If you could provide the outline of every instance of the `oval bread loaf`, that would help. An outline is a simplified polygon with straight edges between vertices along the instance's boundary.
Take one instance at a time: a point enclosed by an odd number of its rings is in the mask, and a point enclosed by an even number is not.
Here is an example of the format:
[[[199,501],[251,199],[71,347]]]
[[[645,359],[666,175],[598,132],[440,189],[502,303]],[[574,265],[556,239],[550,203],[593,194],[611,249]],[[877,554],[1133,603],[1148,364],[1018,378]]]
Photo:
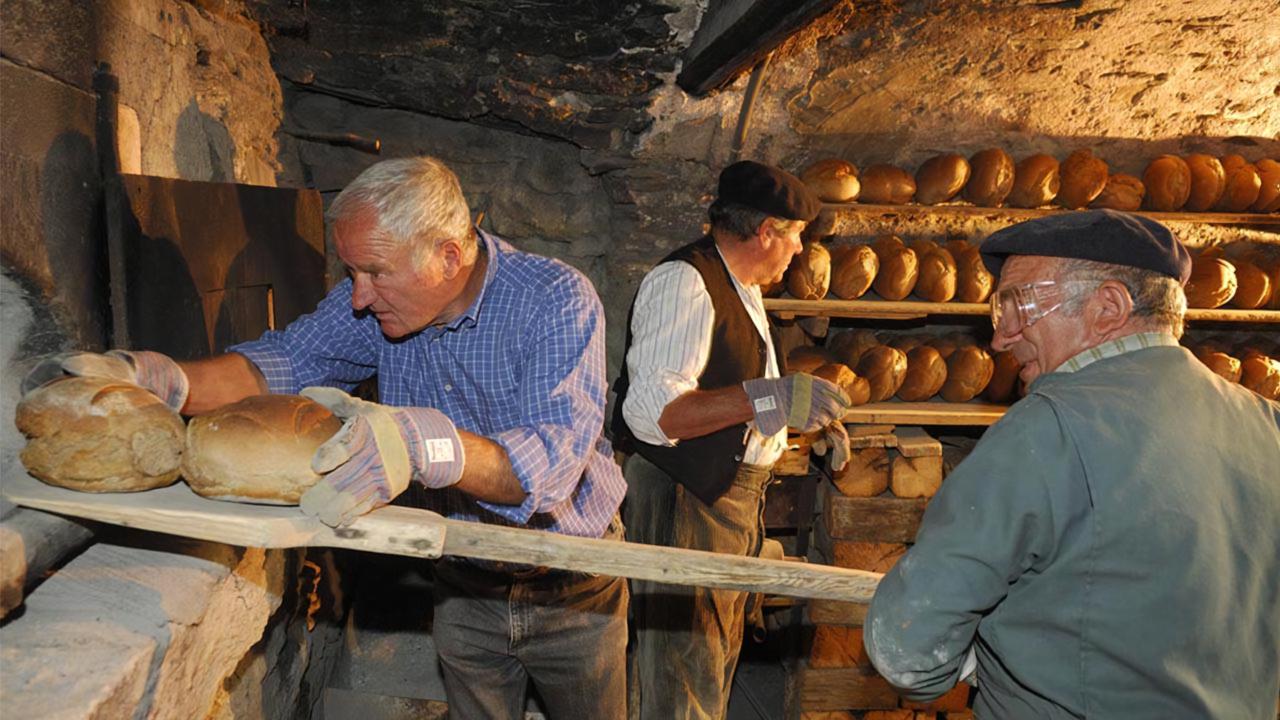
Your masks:
[[[852,202],[858,198],[861,188],[857,170],[853,164],[841,159],[833,158],[817,161],[800,172],[800,178],[823,202],[843,203]]]
[[[1136,176],[1120,173],[1109,176],[1103,190],[1089,207],[1127,211],[1135,211],[1141,208],[1145,193],[1145,188],[1141,180]]]
[[[1221,159],[1225,176],[1224,190],[1214,209],[1225,212],[1245,212],[1257,201],[1261,188],[1261,177],[1255,165],[1248,162],[1240,155],[1228,155]]]
[[[811,373],[819,367],[835,362],[835,355],[825,348],[814,346],[798,346],[790,351],[786,358],[786,369],[787,373],[804,372]]]
[[[861,244],[841,243],[831,247],[832,264],[830,290],[838,298],[851,300],[859,298],[870,288],[879,269],[879,259],[869,245]]]
[[[1092,150],[1080,149],[1071,153],[1062,163],[1059,170],[1060,176],[1060,188],[1055,201],[1061,206],[1068,209],[1083,208],[1091,202],[1103,191],[1108,179],[1108,166],[1105,161],[1093,155]]]
[[[1240,382],[1242,369],[1240,360],[1212,347],[1200,346],[1193,349],[1193,354],[1211,371],[1229,381],[1236,383]]]
[[[258,395],[192,418],[187,430],[183,475],[195,493],[211,498],[270,504],[297,504],[304,492],[321,479],[311,470],[311,461],[315,451],[341,428],[342,422],[323,406],[309,399],[294,395]]]
[[[831,255],[821,243],[811,242],[804,245],[802,251],[792,260],[787,275],[787,290],[793,297],[803,300],[819,300],[826,296],[829,286],[831,274]]]
[[[1181,209],[1189,197],[1191,186],[1191,172],[1187,164],[1182,158],[1172,155],[1160,155],[1147,166],[1142,179],[1146,190],[1146,200],[1149,208],[1158,211],[1175,211]]]
[[[29,440],[19,457],[30,474],[51,485],[87,492],[134,492],[170,485],[178,476],[182,458],[184,426],[180,416],[153,394],[133,384],[100,377],[65,377],[30,391],[17,405],[14,424]]]
[[[915,176],[916,188],[915,199],[922,204],[935,204],[948,201],[957,195],[969,180],[970,168],[968,161],[960,154],[950,153],[931,157],[921,165]]]
[[[957,288],[957,263],[948,250],[935,246],[918,253],[918,277],[913,290],[916,295],[929,302],[944,303],[949,301],[955,296]]]
[[[862,203],[879,204],[905,204],[910,202],[916,191],[915,181],[909,173],[895,166],[879,164],[868,167],[861,176],[861,191],[859,199]]]
[[[994,372],[994,364],[990,355],[980,347],[970,345],[956,348],[947,359],[947,380],[939,391],[942,398],[949,402],[967,402],[975,397],[985,389]]]
[[[900,351],[889,346],[879,345],[866,350],[859,359],[856,371],[858,375],[867,379],[870,384],[870,393],[869,402],[881,402],[891,397],[898,391],[905,379],[907,367],[906,355]]]
[[[1260,354],[1245,357],[1241,362],[1241,375],[1240,384],[1265,398],[1272,400],[1280,399],[1280,362]]]
[[[1189,308],[1217,308],[1230,301],[1237,289],[1238,282],[1234,266],[1228,261],[1219,257],[1208,257],[1201,255],[1193,259],[1190,277],[1185,287],[1185,293]]]
[[[1253,212],[1262,213],[1273,213],[1280,209],[1280,162],[1267,158],[1258,160],[1255,164],[1260,177],[1260,190],[1258,198],[1250,208]]]
[[[833,334],[828,341],[828,348],[839,362],[856,369],[863,353],[880,344],[878,339],[874,332],[864,329],[859,329]]]
[[[1015,172],[1015,165],[1008,153],[999,148],[990,148],[977,153],[969,159],[970,177],[963,190],[963,197],[975,205],[983,207],[998,207],[1005,201],[1013,187]]]
[[[1190,154],[1185,159],[1191,174],[1191,183],[1189,195],[1184,208],[1189,211],[1198,212],[1209,210],[1217,204],[1225,190],[1226,180],[1224,168],[1218,158],[1205,154]]]
[[[1234,307],[1244,309],[1254,309],[1266,307],[1271,299],[1273,291],[1270,278],[1267,273],[1253,263],[1247,260],[1236,260],[1231,262],[1234,266],[1237,280],[1237,288],[1229,303]]]
[[[947,249],[951,252],[956,264],[956,287],[955,300],[965,303],[981,303],[986,302],[995,285],[995,279],[985,266],[977,248],[961,240],[954,240],[947,243]]]
[[[900,400],[911,402],[925,401],[937,394],[946,380],[947,374],[946,361],[934,347],[922,344],[913,348],[906,353],[907,368],[903,383],[896,394]]]
[[[873,282],[874,289],[883,299],[895,301],[901,300],[911,293],[918,279],[918,260],[915,252],[898,241],[895,243],[882,238],[872,245],[879,261],[879,270]]]
[[[1046,154],[1035,154],[1021,160],[1016,167],[1013,187],[1007,199],[1008,204],[1014,207],[1029,208],[1039,207],[1049,203],[1057,196],[1060,186],[1059,164],[1055,158]]]
[[[849,397],[852,405],[861,405],[867,403],[870,396],[871,387],[868,380],[855,374],[848,366],[840,363],[830,363],[815,369],[812,374],[836,385]]]
[[[992,376],[982,394],[985,399],[994,403],[1004,403],[1011,402],[1017,396],[1019,375],[1022,365],[1012,351],[1006,350],[993,354],[993,371]]]

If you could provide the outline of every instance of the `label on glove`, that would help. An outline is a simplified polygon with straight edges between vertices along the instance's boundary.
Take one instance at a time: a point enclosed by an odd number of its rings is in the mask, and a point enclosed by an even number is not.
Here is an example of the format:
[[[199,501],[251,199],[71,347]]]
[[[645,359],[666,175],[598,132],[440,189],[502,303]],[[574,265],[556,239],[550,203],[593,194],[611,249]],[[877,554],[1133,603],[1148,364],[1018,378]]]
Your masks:
[[[769,395],[759,398],[758,398],[753,401],[755,412],[760,413],[770,411],[777,408],[777,404],[773,395]]]
[[[439,439],[430,439],[426,440],[425,444],[428,461],[430,463],[451,463],[455,461],[455,455],[452,440],[441,438]]]

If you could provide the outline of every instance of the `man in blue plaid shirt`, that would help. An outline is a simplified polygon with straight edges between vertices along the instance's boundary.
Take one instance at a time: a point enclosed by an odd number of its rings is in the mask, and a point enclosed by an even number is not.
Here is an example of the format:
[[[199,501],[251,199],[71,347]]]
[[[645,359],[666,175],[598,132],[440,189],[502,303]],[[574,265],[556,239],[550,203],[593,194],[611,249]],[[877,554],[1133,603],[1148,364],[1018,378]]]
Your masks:
[[[535,528],[582,537],[621,537],[617,513],[626,486],[602,431],[606,394],[603,310],[588,279],[562,262],[518,251],[497,237],[474,228],[457,177],[435,158],[386,160],[367,169],[336,198],[327,214],[332,240],[349,273],[310,314],[220,356],[181,364],[155,352],[77,353],[51,361],[59,372],[114,375],[145,387],[185,414],[196,414],[260,393],[302,393],[326,405],[345,421],[342,429],[316,453],[312,466],[325,477],[302,497],[302,510],[334,526],[393,500],[414,481],[425,487],[428,507],[456,519]],[[451,710],[458,717],[522,717],[528,681],[533,680],[552,718],[622,718],[625,714],[626,581],[536,568],[511,568],[446,559],[436,563],[435,635]],[[376,375],[380,404],[348,396],[358,383]]]

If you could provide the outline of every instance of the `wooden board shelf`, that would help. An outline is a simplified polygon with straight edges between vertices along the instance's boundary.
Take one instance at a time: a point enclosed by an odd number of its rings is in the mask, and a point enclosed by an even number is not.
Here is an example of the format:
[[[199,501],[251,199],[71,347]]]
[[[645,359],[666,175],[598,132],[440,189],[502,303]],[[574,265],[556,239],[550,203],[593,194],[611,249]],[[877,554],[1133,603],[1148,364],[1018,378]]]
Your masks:
[[[1006,405],[979,402],[953,403],[936,400],[923,402],[912,402],[890,401],[867,404],[851,408],[844,417],[845,423],[874,424],[976,426],[990,425],[999,420],[1007,409]]]
[[[1061,208],[991,208],[957,204],[929,205],[885,205],[854,203],[827,203],[823,206],[829,210],[906,218],[950,216],[986,217],[995,220],[1006,220],[1016,222],[1049,215],[1072,212]],[[1280,229],[1280,214],[1195,212],[1171,212],[1137,211],[1137,213],[1162,222],[1176,222],[1223,225],[1245,225],[1257,227],[1271,226]]]
[[[798,317],[821,317],[904,320],[924,318],[930,316],[985,316],[990,313],[987,303],[940,303],[920,301],[890,301],[879,299],[870,294],[871,299],[845,300],[838,299],[802,300],[790,298],[766,298],[763,303],[767,311],[782,319],[792,319]],[[1280,310],[1245,310],[1229,308],[1211,309],[1188,309],[1186,319],[1192,321],[1280,324]]]

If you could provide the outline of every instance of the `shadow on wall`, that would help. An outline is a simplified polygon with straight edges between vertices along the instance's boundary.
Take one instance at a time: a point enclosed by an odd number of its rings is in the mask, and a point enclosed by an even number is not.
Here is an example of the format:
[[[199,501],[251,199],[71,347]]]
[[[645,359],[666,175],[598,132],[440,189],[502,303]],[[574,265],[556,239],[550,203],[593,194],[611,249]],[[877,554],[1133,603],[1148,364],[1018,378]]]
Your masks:
[[[180,178],[218,182],[235,182],[235,144],[229,132],[222,123],[199,108],[196,100],[192,98],[182,112],[177,121],[174,149],[175,162]]]
[[[53,299],[56,315],[81,347],[100,347],[107,341],[109,320],[107,255],[101,220],[101,183],[97,157],[92,140],[80,132],[68,131],[57,136],[47,150],[40,171],[40,231],[49,275],[45,296]]]

